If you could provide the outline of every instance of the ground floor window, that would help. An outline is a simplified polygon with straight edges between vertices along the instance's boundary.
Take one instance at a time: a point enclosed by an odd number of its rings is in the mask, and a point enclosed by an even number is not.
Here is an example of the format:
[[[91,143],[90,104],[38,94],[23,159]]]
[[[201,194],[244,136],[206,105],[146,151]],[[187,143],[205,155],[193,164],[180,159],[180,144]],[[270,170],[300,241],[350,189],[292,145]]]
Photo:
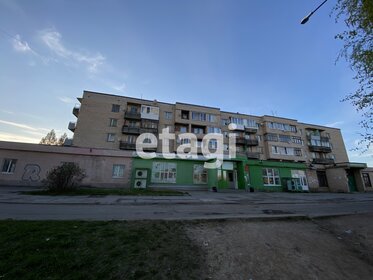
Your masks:
[[[207,184],[207,171],[202,164],[195,164],[193,167],[193,183],[196,184]]]
[[[372,187],[372,186],[369,175],[368,173],[362,173],[363,180],[364,182],[364,186],[367,187]]]
[[[16,165],[17,160],[15,159],[4,159],[3,165],[2,168],[2,173],[14,173]]]
[[[306,176],[305,171],[301,170],[291,170],[291,174],[293,179],[297,179],[297,183],[303,188],[303,187],[307,187],[308,185]]]
[[[280,180],[279,171],[278,169],[270,168],[263,168],[262,172],[263,178],[263,182],[265,186],[273,186],[280,185]]]
[[[124,177],[124,173],[125,165],[118,165],[114,164],[113,166],[112,173],[112,177],[115,178],[122,178]]]
[[[177,165],[176,163],[164,162],[153,162],[152,169],[152,174],[151,181],[154,183],[176,183]]]

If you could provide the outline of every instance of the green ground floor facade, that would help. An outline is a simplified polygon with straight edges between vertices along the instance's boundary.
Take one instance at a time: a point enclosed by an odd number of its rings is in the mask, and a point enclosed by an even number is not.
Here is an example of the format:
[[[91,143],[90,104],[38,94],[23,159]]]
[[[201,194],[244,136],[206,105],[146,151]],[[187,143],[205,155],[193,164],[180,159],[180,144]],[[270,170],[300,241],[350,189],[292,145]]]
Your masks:
[[[305,171],[307,165],[300,163],[252,160],[239,158],[232,160],[224,160],[223,164],[218,168],[212,169],[205,169],[204,166],[205,161],[201,160],[171,159],[158,158],[152,159],[148,159],[134,158],[132,164],[131,185],[135,187],[155,186],[159,187],[186,186],[190,188],[203,189],[210,189],[215,187],[218,189],[246,189],[268,191],[281,191],[290,189],[301,191],[308,191],[308,185]]]

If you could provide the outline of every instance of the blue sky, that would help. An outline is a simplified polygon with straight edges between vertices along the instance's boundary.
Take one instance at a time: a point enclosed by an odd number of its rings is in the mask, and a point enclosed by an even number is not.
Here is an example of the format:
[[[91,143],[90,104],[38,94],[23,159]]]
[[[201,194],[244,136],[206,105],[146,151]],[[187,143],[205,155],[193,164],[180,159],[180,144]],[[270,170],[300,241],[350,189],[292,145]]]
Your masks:
[[[224,110],[259,115],[273,115],[296,119],[300,121],[341,128],[347,149],[353,148],[359,139],[359,115],[351,105],[339,101],[355,88],[354,75],[344,60],[335,63],[342,44],[333,37],[344,28],[343,23],[336,24],[333,17],[329,16],[335,0],[329,0],[311,19],[306,25],[300,25],[300,20],[322,1],[312,0],[215,0],[211,1],[201,0],[150,0],[68,1],[58,0],[34,1],[0,0],[0,140],[36,142],[53,127],[59,135],[67,131],[68,122],[75,119],[71,112],[77,97],[82,95],[83,90],[89,90],[170,102],[186,102],[218,107]],[[350,161],[366,162],[373,167],[373,151],[363,154],[349,151]]]

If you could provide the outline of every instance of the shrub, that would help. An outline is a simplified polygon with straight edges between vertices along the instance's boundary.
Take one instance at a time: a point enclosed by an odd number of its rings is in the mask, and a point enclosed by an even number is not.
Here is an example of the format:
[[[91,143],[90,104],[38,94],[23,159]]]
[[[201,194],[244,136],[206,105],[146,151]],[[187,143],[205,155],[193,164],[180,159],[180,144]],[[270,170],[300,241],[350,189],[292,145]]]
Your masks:
[[[53,169],[48,172],[45,180],[43,180],[43,183],[46,188],[51,191],[64,191],[71,190],[77,188],[84,177],[85,177],[84,170],[74,163],[70,163],[68,162],[61,165]]]

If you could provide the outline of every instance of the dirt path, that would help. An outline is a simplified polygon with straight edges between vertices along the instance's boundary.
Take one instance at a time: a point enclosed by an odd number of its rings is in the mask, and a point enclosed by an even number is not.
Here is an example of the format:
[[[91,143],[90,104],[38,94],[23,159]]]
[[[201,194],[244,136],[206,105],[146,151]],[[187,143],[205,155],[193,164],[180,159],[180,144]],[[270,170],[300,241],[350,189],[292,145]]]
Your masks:
[[[233,221],[196,223],[188,226],[187,231],[190,238],[205,251],[207,257],[206,278],[211,279],[342,279],[373,279],[373,215],[366,215],[362,216],[350,216],[317,220],[279,221]]]

